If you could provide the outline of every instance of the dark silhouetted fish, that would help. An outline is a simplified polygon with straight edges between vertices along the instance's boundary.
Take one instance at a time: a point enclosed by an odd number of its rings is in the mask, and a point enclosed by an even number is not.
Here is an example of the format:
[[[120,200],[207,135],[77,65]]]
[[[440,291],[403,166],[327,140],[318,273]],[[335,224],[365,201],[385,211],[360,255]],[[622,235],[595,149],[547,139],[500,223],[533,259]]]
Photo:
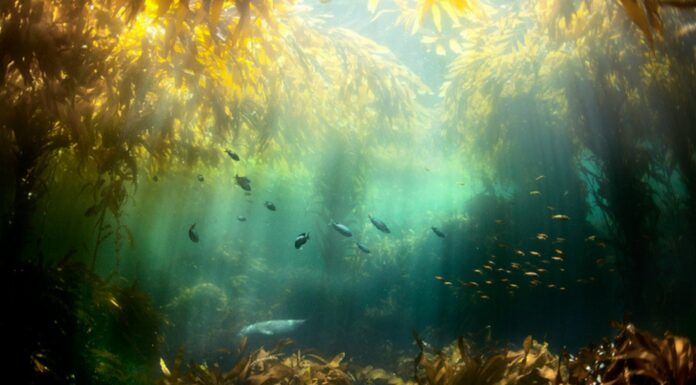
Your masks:
[[[445,234],[441,231],[435,227],[433,227],[435,226],[431,227],[432,231],[439,237],[441,238],[445,238]]]
[[[189,237],[192,242],[197,243],[199,242],[199,237],[197,232],[195,229],[196,223],[195,223],[191,225],[188,232]]]
[[[300,249],[310,238],[308,233],[300,233],[296,238],[294,242],[294,245],[296,249]]]
[[[243,222],[247,220],[248,219],[244,216],[241,215],[237,216],[237,220],[241,222]]]
[[[373,225],[379,230],[385,233],[390,233],[390,231],[386,224],[380,220],[375,218],[370,215],[368,215],[369,218]]]
[[[229,149],[225,150],[225,151],[229,157],[236,161],[239,161],[240,159],[240,157],[236,153]]]
[[[204,176],[202,174],[198,174],[197,176],[197,180],[200,182],[204,182]]]
[[[362,251],[365,253],[369,254],[370,252],[369,248],[363,244],[359,242],[356,242],[356,246]]]
[[[350,229],[346,226],[345,225],[336,223],[332,220],[331,220],[329,224],[331,226],[338,232],[343,235],[347,237],[351,237],[352,233]]]
[[[265,201],[264,205],[267,209],[272,211],[276,211],[276,207],[273,203],[269,201]]]
[[[152,179],[154,182],[158,182],[159,179],[157,175],[154,175],[152,178]]]
[[[247,177],[235,175],[235,179],[237,184],[243,189],[247,191],[251,191],[251,181]]]

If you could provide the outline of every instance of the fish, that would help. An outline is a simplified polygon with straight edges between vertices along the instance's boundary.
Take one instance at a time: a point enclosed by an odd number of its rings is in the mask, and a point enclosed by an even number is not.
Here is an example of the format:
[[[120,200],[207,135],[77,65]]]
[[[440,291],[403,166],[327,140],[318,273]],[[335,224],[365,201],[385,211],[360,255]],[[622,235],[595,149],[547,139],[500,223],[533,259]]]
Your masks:
[[[563,214],[556,214],[551,216],[551,219],[556,220],[563,221],[567,221],[571,218],[567,215]]]
[[[188,235],[191,241],[195,243],[198,243],[199,241],[199,236],[196,230],[195,229],[196,223],[195,223],[191,225],[188,231]]]
[[[202,174],[198,174],[197,176],[197,180],[200,182],[204,182],[204,180],[205,180],[203,175]]]
[[[294,331],[307,321],[303,319],[288,319],[286,320],[271,320],[254,323],[243,327],[238,334],[238,336],[246,336],[254,334],[270,335],[283,334]]]
[[[356,242],[356,246],[362,251],[365,253],[370,254],[370,252],[369,248],[365,245],[359,242]]]
[[[241,176],[235,175],[235,180],[236,182],[243,190],[247,191],[251,191],[251,180],[245,176]]]
[[[437,228],[433,226],[431,228],[434,233],[439,237],[441,238],[445,238],[446,237],[444,233]]]
[[[386,224],[380,220],[371,216],[372,215],[368,215],[368,217],[373,225],[379,230],[385,233],[390,233],[390,230]]]
[[[229,149],[226,149],[225,151],[230,158],[236,161],[239,161],[240,159],[240,157],[236,153]]]
[[[244,216],[241,215],[237,216],[237,220],[241,222],[243,222],[247,220],[248,219]]]
[[[544,175],[540,175],[536,177],[535,180],[536,181],[538,181],[544,179],[545,177]]]
[[[437,274],[434,278],[439,281],[445,281],[445,278],[442,276],[438,275]]]
[[[535,257],[541,257],[541,254],[537,251],[529,251],[529,254]]]
[[[308,233],[303,233],[305,232],[301,233],[295,238],[294,245],[296,249],[300,249],[310,238]]]
[[[332,227],[338,232],[343,235],[347,237],[351,237],[352,233],[350,229],[346,226],[342,224],[336,223],[332,220],[331,220],[328,225]]]
[[[463,287],[477,287],[480,285],[476,282],[474,281],[471,281],[467,282],[460,282],[460,285]]]
[[[534,191],[530,191],[529,194],[531,196],[540,196],[541,194],[541,192],[537,190],[532,190]]]
[[[539,276],[538,273],[534,272],[525,272],[524,275],[530,277],[537,277]]]
[[[264,204],[264,205],[268,210],[272,211],[276,211],[276,207],[273,203],[269,201],[265,201]]]
[[[548,239],[548,235],[544,233],[539,233],[536,235],[536,239],[541,240],[546,240]]]
[[[555,261],[563,261],[563,258],[560,256],[552,256],[551,259]]]
[[[152,178],[153,182],[157,182],[159,181],[159,177],[156,175],[155,174]]]

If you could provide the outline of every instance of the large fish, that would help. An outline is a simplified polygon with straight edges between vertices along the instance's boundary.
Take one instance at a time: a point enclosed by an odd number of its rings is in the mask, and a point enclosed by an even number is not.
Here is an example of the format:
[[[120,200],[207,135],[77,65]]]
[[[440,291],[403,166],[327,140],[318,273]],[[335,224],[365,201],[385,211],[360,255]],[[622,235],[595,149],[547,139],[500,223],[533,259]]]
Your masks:
[[[347,237],[351,237],[352,233],[350,229],[346,226],[342,224],[336,223],[332,220],[331,220],[329,224],[331,226],[338,232],[343,235]]]
[[[390,231],[386,224],[380,220],[371,216],[372,215],[368,215],[368,217],[374,226],[379,230],[385,233],[390,233]]]
[[[242,336],[246,336],[254,334],[272,335],[288,333],[294,331],[307,320],[299,319],[296,320],[290,319],[288,320],[272,320],[255,323],[242,328],[238,335]]]

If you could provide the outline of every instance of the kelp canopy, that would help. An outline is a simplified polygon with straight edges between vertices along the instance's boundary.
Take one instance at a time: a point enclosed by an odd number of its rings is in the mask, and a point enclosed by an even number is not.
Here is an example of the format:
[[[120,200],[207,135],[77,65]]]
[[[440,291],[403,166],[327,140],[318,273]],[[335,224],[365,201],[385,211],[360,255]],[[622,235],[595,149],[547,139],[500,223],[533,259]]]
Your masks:
[[[0,2],[0,234],[4,291],[14,313],[16,363],[35,382],[147,383],[161,370],[164,383],[282,383],[408,382],[429,383],[523,383],[527,380],[592,384],[598,373],[620,383],[635,374],[661,381],[674,365],[687,384],[694,369],[673,357],[693,357],[690,343],[678,336],[657,340],[627,325],[615,344],[583,349],[577,361],[525,339],[522,352],[470,355],[462,343],[439,351],[409,340],[410,329],[424,330],[428,338],[443,344],[464,333],[497,352],[492,336],[516,342],[531,332],[577,347],[609,333],[608,321],[623,318],[658,334],[670,331],[696,337],[696,288],[688,272],[696,270],[696,248],[691,237],[696,225],[696,23],[693,0],[476,0],[12,0]],[[307,317],[317,313],[298,350],[318,347],[332,353],[333,359],[302,352],[284,355],[281,348],[230,352],[242,327],[264,319]],[[406,356],[413,373],[397,376],[380,369],[348,371],[342,351],[380,366],[395,365]],[[226,362],[182,366],[181,348],[200,362]],[[352,230],[350,240],[334,230],[326,222],[343,224]],[[620,361],[604,362],[608,351],[627,351]],[[300,251],[291,247],[299,232],[309,240]],[[648,354],[653,367],[632,356]],[[379,219],[389,224],[390,232],[378,228]]]

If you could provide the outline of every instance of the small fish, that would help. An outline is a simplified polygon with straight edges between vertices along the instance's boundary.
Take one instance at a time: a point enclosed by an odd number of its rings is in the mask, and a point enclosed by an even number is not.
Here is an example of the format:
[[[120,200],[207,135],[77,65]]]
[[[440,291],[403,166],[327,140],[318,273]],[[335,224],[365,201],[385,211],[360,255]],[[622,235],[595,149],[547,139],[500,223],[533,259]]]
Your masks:
[[[560,255],[564,254],[563,250],[559,249],[554,249],[554,251],[555,253]]]
[[[524,275],[530,277],[537,277],[539,276],[538,273],[534,272],[525,272]]]
[[[480,298],[483,300],[488,300],[491,298],[487,295],[480,295]]]
[[[529,194],[531,196],[540,196],[541,194],[541,192],[537,190],[532,190],[534,191],[530,191]]]
[[[508,286],[512,289],[517,289],[520,287],[517,284],[511,283]]]
[[[541,257],[541,254],[537,251],[529,251],[529,254],[535,257]]]
[[[196,223],[195,223],[191,225],[188,231],[188,233],[189,237],[192,242],[197,243],[199,242],[199,236],[196,230],[195,229]]]
[[[203,175],[202,174],[198,174],[197,176],[197,180],[200,182],[204,182],[204,180],[205,180]]]
[[[276,211],[276,207],[273,203],[269,201],[265,201],[264,204],[264,205],[268,210],[272,211]]]
[[[448,281],[444,281],[443,284],[447,286],[451,286],[453,285],[452,282]]]
[[[460,282],[460,285],[463,287],[477,287],[480,285],[476,282],[474,281],[471,281],[467,282]]]
[[[492,271],[493,271],[493,268],[491,266],[487,265],[483,265],[482,267],[487,270]]]
[[[563,221],[567,221],[571,218],[567,215],[561,214],[556,214],[551,216],[551,219],[556,220]]]
[[[519,256],[525,256],[525,255],[524,251],[523,251],[519,249],[517,249],[516,251],[515,249],[515,254]]]
[[[439,281],[445,281],[445,278],[442,276],[438,275],[437,274],[434,278]]]
[[[544,233],[539,233],[536,235],[536,239],[541,240],[546,240],[548,239],[548,235]]]
[[[552,260],[562,262],[563,260],[564,259],[560,256],[552,256],[551,258]]]
[[[152,179],[154,182],[158,182],[159,181],[159,177],[156,175],[155,174],[152,178]]]
[[[534,181],[538,181],[544,179],[545,177],[544,175],[540,175],[534,179],[536,180]]]
[[[296,249],[300,249],[310,238],[308,233],[304,233],[304,232],[300,234],[295,238],[294,245]]]
[[[513,262],[512,264],[511,262],[511,267],[514,269],[520,269],[521,267],[522,266],[518,263]]]
[[[435,227],[433,225],[431,228],[434,233],[439,237],[441,238],[445,238],[446,237],[444,233]]]
[[[585,240],[585,241],[589,241],[594,242],[596,239],[596,235],[592,235],[588,236]]]
[[[373,225],[379,230],[385,233],[390,233],[390,230],[385,223],[378,219],[371,216],[371,215],[367,215]]]
[[[247,220],[248,219],[244,216],[241,215],[237,216],[237,220],[241,222],[243,222]]]
[[[493,281],[491,280],[487,280],[483,282],[487,283],[485,284],[492,285],[493,283]]]
[[[235,179],[237,184],[244,190],[247,191],[251,191],[251,180],[245,176],[241,176],[235,175]]]
[[[370,251],[368,247],[363,244],[359,242],[356,242],[356,245],[359,249],[365,253],[370,254]]]
[[[236,153],[229,149],[226,149],[225,151],[229,157],[236,161],[239,161],[240,159],[240,157]]]
[[[352,233],[350,229],[346,226],[342,224],[336,223],[332,220],[329,222],[329,226],[333,227],[336,231],[343,235],[347,237],[351,237]]]
[[[473,269],[473,271],[479,274],[483,274],[483,272],[479,269]]]

